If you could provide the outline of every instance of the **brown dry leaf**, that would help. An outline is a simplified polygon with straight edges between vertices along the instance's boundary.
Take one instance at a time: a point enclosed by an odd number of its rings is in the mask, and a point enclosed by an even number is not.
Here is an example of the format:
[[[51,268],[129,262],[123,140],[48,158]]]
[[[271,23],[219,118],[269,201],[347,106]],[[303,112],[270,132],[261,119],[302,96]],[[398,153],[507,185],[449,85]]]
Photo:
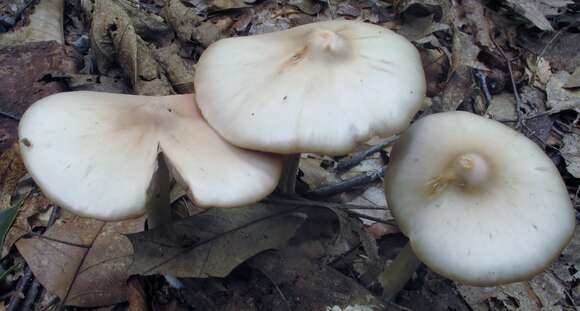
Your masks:
[[[179,56],[179,46],[175,43],[170,44],[170,45],[160,48],[152,50],[154,57],[165,70],[168,78],[176,91],[181,94],[192,93],[194,92],[193,78],[194,74],[194,62],[191,60],[183,58]]]
[[[0,154],[0,209],[9,208],[10,206],[10,200],[12,195],[17,188],[18,182],[26,173],[26,169],[20,157],[19,148],[18,143],[15,143],[7,150]]]
[[[561,155],[565,159],[566,163],[566,167],[569,173],[576,178],[580,178],[580,133],[571,133],[565,135],[562,140],[562,146],[560,150]]]
[[[450,78],[443,92],[442,101],[442,111],[452,111],[457,109],[465,100],[470,98],[477,92],[477,88],[474,88],[475,83],[473,79],[472,69],[477,69],[486,71],[490,70],[486,66],[477,60],[477,58],[481,50],[473,41],[473,37],[455,28],[453,34],[451,69]]]
[[[83,307],[94,307],[119,303],[127,299],[127,290],[126,281],[129,276],[127,272],[132,260],[133,249],[130,242],[123,234],[138,232],[144,229],[145,217],[118,222],[105,222],[77,217],[71,220],[58,220],[53,226],[49,227],[43,236],[34,236],[28,239],[22,239],[15,243],[18,250],[28,263],[34,275],[44,287],[64,300],[67,305]]]
[[[564,89],[563,87],[567,82],[571,76],[568,72],[564,71],[553,74],[546,87],[547,99],[546,105],[553,112],[557,112],[565,110],[574,110],[580,113],[580,90],[576,89]]]
[[[520,14],[526,18],[535,25],[535,26],[544,31],[554,31],[554,30],[550,23],[546,18],[540,8],[539,2],[536,0],[506,0],[506,4],[510,6],[516,13]]]
[[[141,95],[154,95],[158,96],[174,94],[172,87],[160,65],[154,59],[148,45],[136,33],[132,21],[123,8],[118,5],[111,0],[100,0],[95,3],[91,33],[92,49],[97,60],[100,73],[106,73],[118,63],[131,82],[136,92]]]
[[[290,251],[283,251],[277,252],[273,251],[260,254],[249,261],[249,265],[265,274],[277,288],[283,289],[284,299],[276,291],[264,299],[274,305],[285,306],[290,310],[399,310],[392,306],[387,306],[354,280],[344,275],[330,267],[308,259]],[[281,310],[281,307],[271,310]]]
[[[580,86],[580,66],[576,68],[574,72],[568,79],[566,83],[563,87],[566,88],[579,88]]]
[[[324,157],[313,155],[306,155],[301,158],[299,164],[299,169],[303,172],[303,176],[299,178],[308,185],[310,189],[314,189],[318,188],[322,186],[332,184],[342,180],[338,177],[337,177],[335,173],[329,170],[322,167],[322,164],[325,159]]]
[[[149,231],[128,235],[135,250],[135,259],[131,267],[131,274],[138,274],[145,275],[166,273],[176,277],[194,277],[198,278],[215,277],[225,277],[240,263],[262,251],[283,246],[289,239],[293,237],[305,218],[304,214],[298,213],[298,208],[294,206],[279,206],[259,203],[251,206],[234,208],[211,208],[195,215],[167,225]]]
[[[29,24],[16,29],[10,32],[0,33],[0,46],[9,46],[20,45],[28,43],[55,41],[61,44],[64,43],[63,20],[64,0],[44,0],[33,6],[34,10],[29,17]]]

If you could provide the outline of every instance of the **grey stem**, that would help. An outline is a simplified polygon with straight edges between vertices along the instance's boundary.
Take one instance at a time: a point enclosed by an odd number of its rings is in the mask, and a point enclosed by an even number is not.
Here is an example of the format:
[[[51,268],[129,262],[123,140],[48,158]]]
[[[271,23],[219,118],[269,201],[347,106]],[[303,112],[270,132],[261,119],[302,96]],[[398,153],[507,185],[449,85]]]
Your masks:
[[[146,205],[148,224],[148,228],[151,229],[171,222],[170,190],[170,177],[168,168],[166,162],[162,153],[159,153],[157,160],[157,168],[153,175],[151,182],[147,191],[148,197],[149,199]]]
[[[276,193],[282,195],[295,195],[296,180],[300,158],[300,154],[289,154],[283,156],[283,162],[282,175],[276,190]]]
[[[157,168],[153,175],[151,182],[147,191],[148,197],[149,199],[146,206],[147,210],[148,228],[150,230],[156,227],[171,223],[172,217],[171,213],[170,192],[170,176],[166,161],[162,153],[159,153],[157,159]],[[182,282],[175,277],[169,274],[163,274],[164,277],[171,286],[175,288],[182,288],[183,286]]]
[[[405,285],[412,277],[414,273],[421,263],[414,253],[409,243],[407,244],[398,255],[391,263],[386,265],[384,270],[380,277],[380,281],[383,287],[383,298],[387,301],[393,300]]]

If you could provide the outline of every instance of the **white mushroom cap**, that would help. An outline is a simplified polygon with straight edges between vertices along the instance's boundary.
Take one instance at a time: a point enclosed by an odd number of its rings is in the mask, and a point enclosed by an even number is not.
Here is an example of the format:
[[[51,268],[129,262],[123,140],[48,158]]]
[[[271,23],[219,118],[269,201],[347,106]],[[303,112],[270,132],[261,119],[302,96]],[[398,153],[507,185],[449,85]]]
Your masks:
[[[127,218],[145,213],[146,193],[157,164],[158,153],[162,152],[174,177],[186,186],[193,201],[200,206],[236,206],[255,202],[267,195],[275,188],[281,173],[281,160],[278,156],[240,149],[229,144],[209,127],[198,111],[192,94],[160,97],[135,96],[90,92],[71,92],[52,95],[33,104],[22,117],[19,128],[21,151],[26,167],[44,193],[57,204],[79,215],[106,220],[115,220]]]
[[[555,166],[537,145],[523,135],[497,122],[464,112],[449,112],[429,116],[418,121],[407,130],[394,148],[385,182],[385,190],[388,202],[403,233],[409,237],[411,245],[418,258],[433,270],[451,279],[470,285],[489,286],[525,280],[542,271],[559,255],[571,238],[574,230],[575,218],[567,190]]]
[[[203,54],[196,67],[195,86],[200,109],[210,125],[231,143],[245,148],[287,154],[306,152],[317,152],[332,155],[347,154],[360,142],[365,141],[374,135],[389,136],[405,129],[424,101],[425,81],[419,54],[413,45],[401,36],[387,29],[367,23],[348,21],[329,21],[305,25],[284,31],[247,37],[223,39],[210,46]]]

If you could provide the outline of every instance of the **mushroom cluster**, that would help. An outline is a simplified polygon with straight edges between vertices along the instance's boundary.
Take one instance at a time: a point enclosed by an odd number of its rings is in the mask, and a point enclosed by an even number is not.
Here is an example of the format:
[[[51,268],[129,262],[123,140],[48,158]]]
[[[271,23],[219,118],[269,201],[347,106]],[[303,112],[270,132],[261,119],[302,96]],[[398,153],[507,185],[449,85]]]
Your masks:
[[[22,118],[19,131],[23,159],[32,176],[51,200],[81,215],[103,219],[120,219],[142,214],[149,202],[159,197],[152,194],[151,188],[166,188],[171,176],[186,187],[193,202],[200,206],[238,206],[257,201],[268,195],[278,185],[281,194],[293,193],[300,152],[314,152],[329,155],[344,155],[373,136],[390,136],[404,131],[424,101],[426,85],[419,53],[410,42],[390,30],[367,23],[339,20],[309,24],[274,33],[220,40],[207,48],[198,62],[195,77],[196,94],[154,97],[75,92],[54,95],[35,103]],[[410,242],[382,277],[386,297],[392,297],[402,287],[419,263],[418,258],[436,272],[466,284],[488,286],[523,280],[545,269],[563,249],[570,239],[576,223],[566,188],[551,160],[532,142],[522,135],[496,122],[465,112],[438,113],[422,119],[405,131],[394,148],[385,182],[385,194],[395,217]]]

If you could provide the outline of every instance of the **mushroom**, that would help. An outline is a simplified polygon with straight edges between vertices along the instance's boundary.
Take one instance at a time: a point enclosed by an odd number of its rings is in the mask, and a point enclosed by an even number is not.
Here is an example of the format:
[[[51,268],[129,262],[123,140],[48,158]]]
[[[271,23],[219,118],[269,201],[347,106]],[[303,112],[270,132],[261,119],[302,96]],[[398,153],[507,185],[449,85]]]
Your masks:
[[[156,97],[124,95],[90,92],[69,92],[49,96],[33,104],[22,117],[19,127],[21,153],[26,167],[38,185],[52,201],[78,215],[104,220],[118,220],[138,216],[147,212],[145,207],[150,201],[161,200],[153,194],[161,189],[166,195],[150,214],[154,218],[163,213],[160,208],[167,210],[169,174],[185,186],[192,201],[199,206],[229,207],[247,204],[260,200],[274,190],[281,172],[281,160],[279,156],[240,149],[229,144],[209,127],[198,111],[192,94]]]
[[[239,147],[287,155],[281,186],[293,192],[299,152],[313,152],[331,155],[343,155],[353,150],[356,145],[374,136],[390,136],[405,129],[424,101],[425,81],[419,53],[409,41],[390,30],[367,23],[339,20],[304,25],[283,31],[247,37],[228,38],[218,41],[205,50],[196,66],[195,83],[198,103],[202,113],[212,127],[229,142]]]
[[[393,268],[386,270],[382,278],[390,298],[403,286],[418,264],[415,255],[432,270],[446,277],[465,284],[479,286],[490,286],[526,280],[547,268],[557,257],[571,239],[575,224],[574,213],[566,187],[555,165],[538,146],[523,135],[500,123],[466,112],[448,112],[428,116],[413,124],[402,136],[393,149],[385,181],[385,192],[388,203],[401,230],[409,239],[409,244],[395,261]]]

